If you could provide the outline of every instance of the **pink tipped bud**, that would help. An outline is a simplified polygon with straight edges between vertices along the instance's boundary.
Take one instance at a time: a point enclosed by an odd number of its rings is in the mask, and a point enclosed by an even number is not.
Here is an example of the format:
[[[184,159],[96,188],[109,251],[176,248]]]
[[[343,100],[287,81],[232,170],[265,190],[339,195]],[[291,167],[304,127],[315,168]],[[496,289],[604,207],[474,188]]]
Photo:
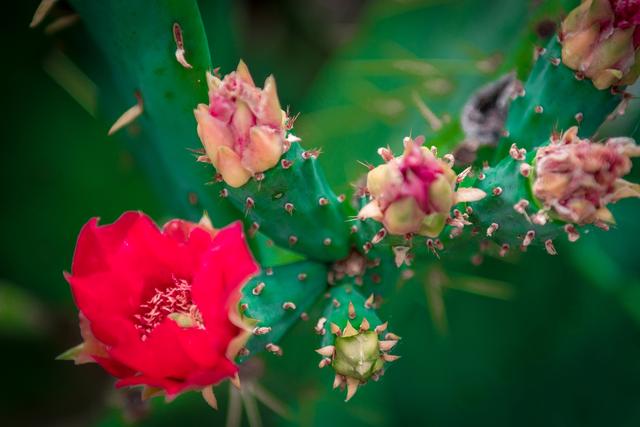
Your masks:
[[[207,78],[209,89],[209,105],[200,104],[194,112],[198,126],[197,131],[209,159],[227,184],[236,187],[244,185],[252,175],[262,176],[261,173],[276,166],[289,143],[285,138],[284,112],[281,110],[273,77],[268,77],[263,90],[256,87],[245,63],[240,61],[237,70],[229,74],[222,79],[208,73]]]
[[[613,217],[606,208],[607,204],[629,197],[640,197],[640,186],[621,179],[632,169],[630,157],[640,155],[640,148],[629,138],[612,138],[601,144],[577,137],[577,127],[568,130],[549,145],[538,150],[535,163],[535,180],[533,184],[533,193],[545,208],[553,210],[556,216],[565,221],[580,225],[595,223],[596,221],[613,222]]]
[[[371,202],[362,208],[358,215],[360,219],[370,218],[382,222],[389,234],[398,235],[417,234],[435,237],[440,233],[446,224],[446,220],[453,205],[458,202],[477,200],[485,196],[483,192],[465,188],[456,193],[455,189],[458,182],[464,179],[465,174],[458,180],[449,163],[436,157],[432,150],[422,146],[424,139],[420,137],[413,139],[406,137],[404,141],[404,151],[402,155],[394,157],[390,150],[382,148],[378,151],[386,163],[370,170],[367,176],[367,192],[372,198]]]

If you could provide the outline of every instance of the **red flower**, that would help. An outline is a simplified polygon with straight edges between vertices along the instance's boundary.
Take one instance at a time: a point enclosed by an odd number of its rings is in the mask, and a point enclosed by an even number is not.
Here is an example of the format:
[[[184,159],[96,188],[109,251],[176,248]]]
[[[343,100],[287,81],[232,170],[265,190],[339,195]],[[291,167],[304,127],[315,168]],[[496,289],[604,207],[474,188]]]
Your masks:
[[[173,219],[160,230],[149,217],[139,212],[126,212],[113,224],[99,227],[97,218],[90,220],[80,232],[74,256],[71,274],[65,274],[80,312],[80,324],[84,342],[73,355],[77,363],[93,361],[118,378],[117,387],[143,385],[151,394],[164,392],[169,399],[186,390],[210,391],[209,386],[236,375],[238,369],[232,360],[248,336],[237,315],[240,288],[258,269],[244,239],[241,223],[235,223],[220,230],[214,230],[206,220],[199,224]]]

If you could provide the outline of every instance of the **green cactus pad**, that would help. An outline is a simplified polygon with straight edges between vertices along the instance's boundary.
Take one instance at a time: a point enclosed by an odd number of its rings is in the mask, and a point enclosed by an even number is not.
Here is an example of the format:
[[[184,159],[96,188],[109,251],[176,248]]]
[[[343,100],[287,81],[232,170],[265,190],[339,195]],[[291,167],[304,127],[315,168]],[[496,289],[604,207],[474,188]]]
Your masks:
[[[350,248],[349,226],[342,203],[329,186],[317,163],[316,155],[310,151],[305,151],[295,141],[283,156],[280,164],[264,173],[264,177],[259,180],[254,179],[239,188],[232,188],[220,183],[217,188],[239,209],[245,212],[249,222],[258,226],[260,231],[272,238],[278,245],[303,254],[315,260],[331,261],[346,257]]]
[[[589,79],[580,80],[576,78],[575,72],[564,65],[561,60],[561,46],[556,37],[552,37],[544,53],[540,55],[524,86],[524,94],[513,101],[510,107],[506,127],[509,136],[501,139],[494,161],[499,161],[507,155],[510,147],[514,143],[520,148],[530,150],[547,142],[554,131],[562,131],[579,124],[579,137],[591,137],[622,100],[622,94],[608,90],[597,90]]]
[[[531,180],[520,173],[520,162],[508,157],[495,166],[484,170],[485,178],[474,185],[487,193],[487,197],[470,205],[473,209],[472,221],[482,227],[479,234],[485,238],[487,229],[494,223],[499,225],[490,238],[502,245],[506,244],[516,248],[520,246],[528,232],[532,231],[536,234],[530,244],[536,246],[543,245],[545,241],[554,239],[564,234],[564,222],[549,219],[545,225],[539,225],[532,222],[529,218],[540,209],[540,203],[533,195],[531,189]],[[515,210],[515,205],[523,200],[527,202],[528,206],[525,210],[527,216]],[[530,153],[529,158],[533,158],[533,153]]]
[[[330,326],[332,323],[338,326],[342,330],[346,327],[348,321],[356,329],[360,328],[363,318],[366,318],[370,326],[369,330],[374,330],[374,328],[382,323],[374,308],[367,304],[367,300],[351,283],[330,288],[330,297],[327,302],[323,317],[327,319],[325,326],[326,332],[323,336],[321,346],[333,345],[335,341],[335,335],[331,333]],[[349,315],[349,304],[353,304],[355,316],[352,319]]]
[[[245,285],[240,303],[240,310],[244,318],[255,323],[256,328],[266,327],[270,328],[269,332],[253,335],[246,345],[249,355],[264,350],[268,343],[276,344],[287,331],[299,320],[302,314],[317,300],[319,296],[326,288],[326,278],[327,270],[325,265],[307,261],[290,264],[266,269],[258,276]]]

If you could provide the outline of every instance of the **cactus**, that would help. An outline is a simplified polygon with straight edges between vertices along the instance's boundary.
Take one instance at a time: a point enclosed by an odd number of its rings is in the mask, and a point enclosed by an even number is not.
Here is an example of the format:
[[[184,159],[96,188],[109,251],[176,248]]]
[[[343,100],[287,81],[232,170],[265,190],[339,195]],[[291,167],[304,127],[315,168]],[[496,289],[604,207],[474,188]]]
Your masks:
[[[252,280],[244,287],[239,309],[243,317],[253,324],[253,336],[249,341],[240,355],[245,359],[254,352],[266,350],[278,355],[282,355],[282,350],[277,344],[289,328],[299,319],[308,317],[307,311],[326,288],[326,269],[324,265],[306,261],[265,269],[260,275]]]
[[[623,179],[631,171],[631,158],[640,155],[640,151],[630,138],[610,138],[602,143],[590,138],[627,97],[623,89],[637,76],[637,47],[615,20],[614,44],[607,33],[585,48],[576,41],[593,29],[583,11],[605,0],[588,0],[566,19],[561,34],[541,50],[527,81],[510,106],[502,138],[494,149],[508,102],[503,98],[490,129],[492,142],[484,149],[495,150],[493,163],[456,170],[453,154],[438,155],[436,147],[422,146],[435,140],[438,144],[461,138],[466,122],[456,117],[428,140],[423,137],[405,137],[403,154],[395,156],[389,147],[377,150],[385,163],[370,167],[364,184],[357,185],[353,207],[332,190],[318,162],[319,149],[304,149],[292,131],[294,119],[282,110],[273,75],[267,78],[263,87],[257,87],[247,65],[241,60],[236,70],[223,77],[213,70],[197,6],[193,1],[162,0],[150,6],[115,0],[97,2],[71,1],[114,69],[123,61],[125,77],[117,82],[123,93],[137,94],[140,102],[117,121],[114,130],[137,118],[151,144],[148,158],[142,149],[138,157],[159,162],[152,165],[161,188],[183,200],[173,209],[190,216],[206,207],[216,224],[241,219],[253,241],[256,254],[273,251],[273,258],[261,257],[263,271],[244,286],[242,298],[232,312],[251,325],[252,335],[236,361],[244,363],[261,350],[282,356],[281,338],[301,319],[306,320],[315,303],[324,304],[324,312],[315,324],[315,332],[321,336],[319,366],[334,369],[334,388],[346,387],[348,401],[367,380],[377,380],[398,356],[390,353],[400,338],[389,331],[376,312],[382,295],[389,296],[401,276],[415,273],[408,268],[446,252],[451,259],[467,259],[468,249],[494,240],[503,256],[511,249],[542,245],[550,255],[557,255],[553,240],[562,235],[576,242],[580,227],[608,228],[615,220],[606,206],[621,199],[640,196],[640,187]],[[154,24],[141,30],[136,24],[143,14]],[[500,84],[510,86],[515,78],[508,76]]]
[[[331,289],[328,295],[327,307],[316,325],[316,332],[322,336],[321,347],[315,351],[322,357],[318,367],[323,368],[330,365],[335,372],[333,387],[347,387],[346,401],[351,399],[360,385],[365,383],[370,379],[377,381],[384,372],[385,362],[394,362],[399,356],[388,354],[400,338],[393,333],[387,332],[387,323],[382,323],[375,311],[374,306],[375,301],[373,293],[366,299],[350,284],[342,284]]]
[[[560,132],[578,124],[581,137],[591,137],[607,118],[624,99],[623,90],[601,90],[596,88],[589,79],[577,78],[574,71],[565,66],[561,59],[561,45],[555,36],[550,41],[547,47],[539,51],[539,56],[522,90],[512,102],[505,128],[507,136],[503,137],[494,159],[499,160],[507,156],[511,145],[515,143],[520,148],[530,150],[546,143],[553,132]]]

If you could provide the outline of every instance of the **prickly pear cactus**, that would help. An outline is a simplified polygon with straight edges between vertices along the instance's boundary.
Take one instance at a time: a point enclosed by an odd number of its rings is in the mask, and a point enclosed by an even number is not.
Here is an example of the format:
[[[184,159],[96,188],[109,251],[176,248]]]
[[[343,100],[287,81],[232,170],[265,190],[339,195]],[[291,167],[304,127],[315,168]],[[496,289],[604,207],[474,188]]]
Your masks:
[[[434,281],[427,268],[433,263],[468,264],[471,248],[493,249],[500,256],[538,246],[551,255],[558,255],[555,243],[559,237],[575,243],[583,231],[602,232],[616,223],[608,206],[628,197],[640,197],[640,186],[626,179],[640,150],[632,139],[624,136],[602,139],[597,136],[600,126],[625,112],[629,96],[624,89],[638,78],[638,41],[630,35],[640,27],[640,9],[611,6],[609,0],[586,0],[566,18],[558,32],[545,47],[535,49],[536,60],[524,83],[518,87],[513,74],[498,80],[499,94],[483,89],[481,98],[467,94],[476,107],[485,98],[500,98],[488,119],[488,108],[475,108],[473,122],[497,137],[483,145],[491,156],[465,164],[453,154],[462,132],[468,116],[440,123],[422,100],[415,105],[439,131],[427,137],[412,135],[412,129],[397,129],[404,134],[401,151],[385,146],[388,140],[375,141],[381,161],[368,167],[361,179],[353,184],[353,197],[335,193],[322,168],[352,167],[357,165],[322,165],[321,150],[305,146],[304,137],[293,133],[295,117],[283,110],[274,75],[258,85],[243,60],[235,70],[223,76],[210,60],[205,32],[195,1],[167,0],[144,5],[115,0],[97,2],[71,1],[112,69],[124,63],[121,92],[137,96],[138,103],[116,120],[115,131],[135,121],[142,125],[158,163],[152,165],[160,187],[189,203],[187,210],[173,208],[186,216],[206,209],[216,225],[240,219],[262,269],[242,287],[242,297],[229,311],[250,336],[230,361],[247,367],[259,352],[287,358],[286,335],[301,321],[309,321],[308,335],[319,335],[318,346],[300,345],[301,351],[320,354],[319,367],[332,372],[333,388],[346,388],[346,401],[352,399],[361,385],[379,380],[400,356],[399,338],[377,312],[406,279],[409,284]],[[266,252],[282,262],[266,263],[259,255]],[[215,403],[213,392],[203,391],[206,401]],[[502,89],[517,87],[512,97]],[[142,16],[152,23],[137,26]],[[433,144],[451,147],[451,154]]]

